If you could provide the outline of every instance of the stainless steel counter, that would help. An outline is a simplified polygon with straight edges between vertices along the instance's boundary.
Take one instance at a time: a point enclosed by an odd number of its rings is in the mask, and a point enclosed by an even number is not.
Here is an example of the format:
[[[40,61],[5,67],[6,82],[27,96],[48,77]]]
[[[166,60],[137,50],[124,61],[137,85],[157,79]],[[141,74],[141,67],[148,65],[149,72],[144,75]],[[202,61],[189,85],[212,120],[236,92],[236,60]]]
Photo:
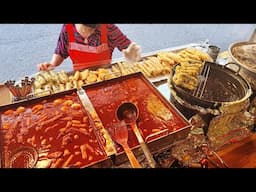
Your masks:
[[[159,82],[156,83],[153,83],[159,92],[169,101],[170,101],[171,94],[170,89],[168,85],[167,80]]]

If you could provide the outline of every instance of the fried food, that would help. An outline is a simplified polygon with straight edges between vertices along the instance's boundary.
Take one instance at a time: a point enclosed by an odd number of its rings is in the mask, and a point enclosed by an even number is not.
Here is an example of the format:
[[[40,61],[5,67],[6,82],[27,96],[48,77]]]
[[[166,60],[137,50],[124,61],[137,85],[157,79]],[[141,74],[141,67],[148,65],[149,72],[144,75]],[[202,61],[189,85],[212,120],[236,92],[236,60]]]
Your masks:
[[[151,78],[156,77],[170,73],[171,69],[172,66],[177,63],[170,57],[168,52],[163,52],[158,54],[156,55],[158,56],[153,56],[145,57],[145,59],[139,62],[136,62],[132,64],[132,65],[125,62],[120,62],[116,64],[112,65],[111,70],[114,73],[119,73],[123,75],[125,75],[138,72],[142,72],[146,77]]]
[[[80,79],[82,80],[86,80],[89,74],[89,70],[87,69],[86,69],[81,72],[80,73]]]
[[[190,90],[194,90],[197,86],[199,82],[199,76],[202,69],[204,65],[205,61],[210,60],[210,59],[209,55],[203,52],[193,48],[188,48],[183,50],[178,53],[180,61],[180,65],[175,67],[175,73],[173,76],[173,81],[176,85]]]
[[[155,116],[164,120],[167,121],[173,118],[173,116],[172,114],[167,108],[155,95],[151,94],[150,94],[147,99],[147,110],[152,114]]]
[[[175,75],[173,77],[173,82],[178,86],[180,86],[186,88],[190,90],[194,90],[196,87],[198,83],[198,79],[186,73],[181,72],[179,73],[175,73]]]
[[[78,81],[78,80],[80,76],[80,71],[76,71],[74,76],[73,79],[74,80]]]
[[[86,80],[86,83],[91,84],[89,83],[93,83],[97,81],[97,75],[93,73],[90,71],[88,76]]]
[[[166,57],[170,59],[169,62],[174,64],[174,63],[180,63],[181,63],[182,59],[178,54],[171,52],[161,52],[157,54],[160,58],[163,57],[164,57],[163,60],[167,60],[164,58]],[[175,62],[173,63],[173,60]]]

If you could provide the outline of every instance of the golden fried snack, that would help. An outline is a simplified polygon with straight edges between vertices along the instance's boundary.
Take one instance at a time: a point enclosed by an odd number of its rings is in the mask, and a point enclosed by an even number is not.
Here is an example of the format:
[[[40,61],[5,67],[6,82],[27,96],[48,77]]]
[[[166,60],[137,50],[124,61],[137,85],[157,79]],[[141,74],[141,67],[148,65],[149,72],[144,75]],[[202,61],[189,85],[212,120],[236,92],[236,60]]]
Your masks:
[[[166,62],[170,64],[170,65],[174,65],[175,63],[175,61],[171,58],[169,58],[167,54],[158,54],[157,56],[161,62]]]
[[[142,70],[140,71],[147,77],[152,77],[152,71],[154,70],[147,68],[146,68],[144,64],[138,64],[137,67]]]
[[[47,72],[49,71],[42,71],[40,72],[41,74],[40,75],[48,82],[50,82],[52,79],[49,73]]]
[[[80,76],[80,71],[76,71],[74,75],[73,80],[79,81],[78,80]]]
[[[122,63],[118,63],[118,65],[122,75],[125,75],[130,74],[136,72],[133,68],[133,65],[129,64],[125,62],[120,62]]]
[[[185,58],[188,58],[192,60],[201,61],[201,60],[200,56],[194,53],[194,54],[185,50],[184,50],[180,52],[179,55]]]
[[[61,83],[65,84],[65,83],[69,81],[67,80],[69,80],[67,75],[63,69],[62,71],[61,71],[57,73],[58,77],[58,78],[60,82]]]
[[[38,88],[40,89],[37,89],[34,91],[35,95],[39,97],[49,95],[50,93],[50,91],[45,91],[44,89]]]
[[[149,70],[152,77],[156,77],[156,76],[160,75],[161,71],[156,67],[155,67],[154,63],[151,62],[153,61],[151,61],[147,59],[148,60],[144,60],[143,65],[147,70],[148,68],[148,72]]]
[[[64,84],[60,83],[59,86],[59,91],[65,91],[65,87]]]
[[[36,80],[37,81],[42,85],[46,84],[46,80],[45,79],[41,74],[40,72],[35,78]]]
[[[78,80],[77,83],[77,88],[80,89],[84,84],[83,80]]]
[[[71,87],[73,87],[71,82],[67,82],[65,85],[65,90],[69,90],[73,88]]]
[[[104,74],[109,73],[109,70],[104,68],[100,68],[98,69],[97,70],[97,71],[99,74],[102,73]]]
[[[80,72],[80,79],[82,80],[86,80],[89,74],[89,70],[87,69],[86,69]]]
[[[192,48],[189,49],[188,47],[187,52],[190,52],[191,54],[195,54],[199,56],[200,57],[202,61],[207,61],[211,58],[210,57],[208,54],[201,51],[197,49],[190,49]]]
[[[86,83],[93,83],[97,81],[97,75],[91,71],[90,71],[88,76],[86,80]]]
[[[100,80],[98,81],[103,81],[105,76],[106,76],[106,73],[99,73],[97,77],[98,80],[96,81]]]
[[[188,89],[193,90],[195,89],[198,83],[198,79],[194,77],[189,75],[186,73],[181,72],[179,73],[175,73],[175,75],[173,77],[173,82],[177,85]]]
[[[153,69],[153,73],[156,77],[157,76],[162,74],[162,70],[163,70],[161,66],[160,61],[155,57],[148,57],[146,61],[144,63]]]
[[[188,73],[186,74],[190,75],[194,77],[197,77],[199,75],[200,71],[199,69],[187,68],[181,66],[177,66],[175,70],[175,73],[178,73],[176,74],[181,73]]]
[[[168,109],[155,95],[151,94],[150,94],[147,99],[147,110],[152,114],[155,116],[160,118],[166,121],[167,121],[173,118],[173,116],[172,114]]]
[[[114,73],[110,73],[104,76],[104,80],[112,79],[113,78],[118,77],[118,75]]]
[[[40,80],[35,80],[33,84],[33,88],[34,90],[39,89],[40,89],[42,85],[41,84],[39,81]]]
[[[111,67],[112,72],[116,73],[120,73],[121,72],[118,66],[116,65],[112,65],[112,69]]]
[[[161,61],[161,66],[162,64],[164,74],[166,74],[170,73],[172,66],[173,65],[169,65],[171,64],[165,61]]]
[[[125,75],[125,70],[123,65],[120,61],[118,64],[117,62],[117,65],[119,68],[122,75]]]
[[[73,84],[73,88],[78,88],[78,81],[77,80],[73,80],[72,83]]]
[[[165,55],[169,58],[173,60],[177,63],[181,63],[182,59],[178,54],[171,52],[160,52],[162,53],[158,53],[158,55]]]
[[[54,71],[52,70],[50,70],[49,73],[51,78],[53,82],[58,82],[59,81],[58,77]]]
[[[153,57],[148,57],[148,60],[151,60],[153,63],[160,64],[160,59],[158,57],[152,56]]]
[[[106,69],[100,68],[97,70],[98,76],[99,81],[103,81],[104,80],[106,75],[110,73],[110,71]]]

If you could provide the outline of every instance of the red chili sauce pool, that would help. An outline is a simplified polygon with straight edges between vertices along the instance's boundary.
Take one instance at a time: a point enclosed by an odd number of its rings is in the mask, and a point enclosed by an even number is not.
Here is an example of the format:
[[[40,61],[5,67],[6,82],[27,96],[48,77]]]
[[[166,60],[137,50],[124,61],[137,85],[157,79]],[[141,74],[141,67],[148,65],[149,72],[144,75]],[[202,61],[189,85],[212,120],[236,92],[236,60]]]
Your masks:
[[[93,129],[89,123],[88,117],[82,106],[79,99],[75,93],[70,95],[66,95],[56,99],[42,101],[33,105],[21,106],[15,109],[3,112],[1,116],[1,131],[3,134],[3,145],[4,167],[30,167],[28,163],[32,164],[33,159],[36,154],[32,152],[25,152],[26,147],[34,148],[38,156],[38,162],[34,167],[48,167],[52,168],[73,167],[85,167],[105,159],[107,158],[106,154],[98,142]],[[21,154],[22,148],[24,146],[24,152]],[[43,160],[46,163],[42,164]]]
[[[145,141],[151,141],[156,139],[163,135],[183,128],[188,125],[186,121],[178,114],[176,109],[170,105],[168,105],[160,100],[159,96],[151,89],[153,89],[150,84],[137,77],[133,77],[131,78],[116,82],[109,82],[100,86],[87,89],[86,91],[98,114],[104,126],[108,131],[111,135],[112,130],[111,129],[112,124],[119,121],[116,114],[117,109],[122,103],[127,102],[131,102],[138,107],[139,113],[137,121],[137,125],[140,130]],[[148,111],[148,106],[149,98],[156,98],[168,111],[172,116],[169,120],[165,120],[160,118],[153,114]],[[131,128],[128,124],[128,145],[132,148],[138,146],[139,144],[136,137]],[[118,152],[124,151],[119,144],[115,143]]]

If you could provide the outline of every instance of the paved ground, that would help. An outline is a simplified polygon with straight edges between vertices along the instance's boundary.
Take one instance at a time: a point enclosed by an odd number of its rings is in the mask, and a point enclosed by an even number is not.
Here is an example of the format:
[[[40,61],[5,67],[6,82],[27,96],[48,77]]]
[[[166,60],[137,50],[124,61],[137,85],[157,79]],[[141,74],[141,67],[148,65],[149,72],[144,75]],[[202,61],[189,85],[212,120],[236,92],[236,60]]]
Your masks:
[[[10,79],[15,79],[17,80],[27,75],[37,72],[36,65],[41,62],[50,60],[53,52],[55,48],[59,33],[61,28],[61,24],[0,24],[0,82]],[[122,31],[131,39],[141,45],[143,53],[191,43],[196,43],[208,39],[211,44],[215,44],[222,48],[220,50],[226,50],[231,43],[238,41],[244,41],[248,40],[253,30],[256,26],[255,24],[118,24]],[[68,71],[72,69],[70,60],[68,59],[58,68]],[[122,56],[120,52],[116,50],[113,55],[113,58],[118,58]]]

